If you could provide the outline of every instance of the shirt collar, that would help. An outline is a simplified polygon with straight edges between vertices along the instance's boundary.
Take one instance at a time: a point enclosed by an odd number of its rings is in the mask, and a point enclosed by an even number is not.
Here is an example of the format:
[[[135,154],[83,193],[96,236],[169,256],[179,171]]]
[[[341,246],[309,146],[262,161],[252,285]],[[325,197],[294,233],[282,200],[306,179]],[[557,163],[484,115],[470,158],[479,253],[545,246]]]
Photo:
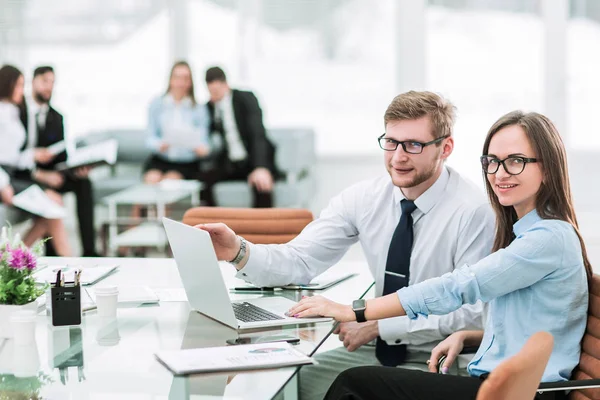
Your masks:
[[[179,105],[187,107],[191,107],[192,103],[191,98],[187,96],[183,98],[179,104],[176,103],[175,100],[171,94],[167,94],[164,96],[164,100],[165,104],[174,105],[176,106]]]
[[[442,199],[442,195],[446,188],[449,178],[449,172],[446,166],[443,166],[442,172],[433,185],[429,188],[414,201],[418,209],[424,214],[430,211],[438,201]],[[396,186],[394,189],[394,202],[399,205],[400,203],[405,197],[400,188]]]
[[[26,99],[27,108],[30,113],[34,115],[38,113],[39,112],[43,113],[47,113],[49,107],[48,103],[43,103],[45,104],[40,105],[30,96],[29,95]]]
[[[541,218],[538,214],[536,209],[534,209],[528,213],[516,222],[513,226],[513,232],[517,237],[529,229],[532,225],[541,220]]]

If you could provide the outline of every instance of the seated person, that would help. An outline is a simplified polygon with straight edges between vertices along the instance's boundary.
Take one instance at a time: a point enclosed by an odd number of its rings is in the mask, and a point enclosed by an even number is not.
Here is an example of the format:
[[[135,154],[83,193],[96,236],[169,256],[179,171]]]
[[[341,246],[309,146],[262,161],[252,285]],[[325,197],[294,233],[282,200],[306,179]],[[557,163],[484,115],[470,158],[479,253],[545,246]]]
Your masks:
[[[95,248],[94,207],[92,183],[88,177],[90,167],[83,167],[71,172],[61,172],[54,170],[57,163],[64,162],[67,158],[66,150],[58,154],[50,163],[37,163],[32,175],[36,181],[62,194],[70,192],[75,193],[76,201],[77,215],[82,246],[82,256],[87,257],[98,257]],[[53,68],[48,66],[42,66],[35,69],[33,76],[31,96],[26,98],[21,115],[21,120],[27,132],[27,142],[26,149],[33,148],[46,148],[54,144],[65,140],[63,116],[50,105],[53,92],[55,76]],[[56,253],[51,240],[46,243],[46,256],[54,256]]]
[[[249,91],[242,91],[230,88],[223,70],[218,67],[211,67],[206,72],[206,82],[210,96],[210,100],[207,105],[210,115],[210,125],[211,135],[219,136],[223,145],[221,153],[216,157],[215,168],[204,174],[202,179],[205,185],[203,192],[203,199],[211,206],[216,205],[212,189],[213,184],[222,181],[240,180],[247,181],[253,191],[253,207],[272,207],[273,202],[272,195],[274,179],[278,177],[274,159],[275,148],[266,136],[266,132],[262,119],[262,111],[255,95]]]
[[[144,165],[144,183],[154,184],[166,179],[182,179],[193,180],[199,178],[200,168],[199,162],[211,153],[208,141],[208,114],[206,108],[196,103],[194,95],[194,88],[191,70],[187,62],[180,61],[174,64],[171,70],[168,90],[165,94],[155,99],[150,105],[149,112],[148,139],[147,143],[154,153]],[[183,146],[176,138],[182,138],[182,131],[189,136],[190,146]],[[171,144],[170,139],[178,143]]]
[[[325,399],[474,399],[483,380],[500,363],[518,352],[533,333],[543,330],[553,335],[555,345],[541,382],[567,381],[579,361],[583,334],[586,328],[588,300],[588,280],[593,275],[572,204],[565,149],[557,130],[549,119],[540,114],[515,111],[500,118],[491,128],[485,141],[481,163],[485,174],[488,196],[496,213],[497,227],[493,253],[476,263],[467,264],[451,273],[403,288],[386,296],[355,303],[353,307],[335,303],[320,296],[304,298],[288,312],[299,318],[316,315],[332,317],[339,321],[366,321],[405,315],[412,319],[422,315],[442,315],[479,300],[489,303],[489,311],[484,334],[469,332],[453,336],[444,345],[446,351],[456,352],[465,344],[480,343],[479,349],[468,367],[469,377],[434,374],[420,371],[375,367],[356,367],[340,374],[326,395]],[[536,394],[536,399],[566,399],[564,394]]]
[[[26,149],[26,132],[20,120],[19,113],[19,106],[23,103],[24,78],[21,72],[13,66],[5,65],[0,70],[0,144],[0,195],[3,203],[10,206],[14,195],[19,193],[35,183],[31,177],[31,172],[34,168],[36,162],[45,163],[51,162],[54,156],[47,149],[37,148]],[[51,236],[58,255],[63,256],[72,256],[68,241],[65,227],[61,219],[49,219],[33,216],[34,224],[24,237],[23,241],[25,245],[30,246],[37,240],[47,236]],[[59,194],[51,190],[46,190],[46,194],[54,201],[62,205],[62,199]]]

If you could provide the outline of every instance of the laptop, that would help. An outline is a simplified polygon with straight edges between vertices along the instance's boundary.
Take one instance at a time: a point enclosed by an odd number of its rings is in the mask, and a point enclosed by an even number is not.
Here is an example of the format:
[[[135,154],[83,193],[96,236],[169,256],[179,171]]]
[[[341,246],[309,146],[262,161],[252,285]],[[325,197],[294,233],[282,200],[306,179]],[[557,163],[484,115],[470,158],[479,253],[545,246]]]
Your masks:
[[[230,301],[228,290],[223,279],[210,236],[207,232],[164,217],[163,223],[189,302],[193,309],[235,329],[241,330],[331,321],[331,318],[306,318],[298,319],[285,316],[285,312],[297,303],[281,296],[262,297],[239,301]]]

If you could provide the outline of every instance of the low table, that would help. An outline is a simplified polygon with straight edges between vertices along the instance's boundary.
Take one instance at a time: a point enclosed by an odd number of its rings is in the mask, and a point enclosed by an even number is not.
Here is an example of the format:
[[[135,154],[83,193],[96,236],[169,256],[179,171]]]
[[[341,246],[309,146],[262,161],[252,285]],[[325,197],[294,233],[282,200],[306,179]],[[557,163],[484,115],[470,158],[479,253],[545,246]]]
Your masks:
[[[118,247],[124,246],[155,247],[160,248],[164,251],[168,243],[162,224],[162,218],[166,216],[166,207],[189,198],[191,206],[196,206],[200,204],[200,191],[203,184],[197,181],[183,181],[168,180],[155,185],[143,184],[136,185],[112,195],[107,196],[103,200],[108,206],[109,219],[108,224],[108,254],[114,256]],[[120,222],[117,212],[118,205],[131,205],[154,206],[156,210],[156,215],[146,217],[140,225],[129,229],[119,234],[118,229]],[[124,220],[130,221],[131,217]]]

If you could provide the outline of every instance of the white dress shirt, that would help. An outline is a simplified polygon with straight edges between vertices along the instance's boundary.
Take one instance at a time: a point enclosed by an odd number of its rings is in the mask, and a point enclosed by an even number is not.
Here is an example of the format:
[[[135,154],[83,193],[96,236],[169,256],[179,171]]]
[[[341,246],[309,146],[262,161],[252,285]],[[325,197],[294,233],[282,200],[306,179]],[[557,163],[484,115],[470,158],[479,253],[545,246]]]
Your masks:
[[[228,146],[228,153],[230,161],[240,161],[247,158],[247,152],[241,139],[235,119],[233,107],[231,91],[220,101],[216,104],[215,111],[215,118],[217,119],[222,118],[222,123],[225,134],[225,139]]]
[[[28,149],[21,152],[21,148],[25,140],[26,133],[19,116],[19,110],[17,106],[11,103],[0,101],[0,165],[11,166],[19,169],[30,170],[35,166],[33,149]],[[10,178],[3,169],[0,173],[0,189],[5,187],[9,184]]]
[[[293,240],[283,245],[251,245],[249,260],[237,276],[260,286],[270,286],[294,283],[306,283],[340,260],[352,244],[360,242],[376,284],[376,296],[382,295],[388,250],[392,236],[401,216],[400,203],[404,196],[399,188],[393,185],[388,174],[376,179],[359,183],[345,190],[331,201],[327,208]],[[482,191],[449,167],[444,167],[442,174],[430,188],[415,200],[418,209],[413,212],[414,241],[411,256],[409,285],[442,275],[464,265],[473,263],[490,254],[495,230],[494,215]],[[482,306],[480,302],[474,305],[467,305],[448,315],[423,317],[412,320],[406,317],[398,317],[379,321],[380,336],[389,344],[407,344],[411,350],[429,351],[436,343],[455,331],[467,329],[482,329]]]
[[[38,127],[45,127],[47,116],[49,109],[49,104],[44,104],[40,105],[31,97],[27,97],[26,99],[28,118],[27,137],[28,141],[27,145],[27,149],[34,148],[36,145],[39,133],[38,131]]]

